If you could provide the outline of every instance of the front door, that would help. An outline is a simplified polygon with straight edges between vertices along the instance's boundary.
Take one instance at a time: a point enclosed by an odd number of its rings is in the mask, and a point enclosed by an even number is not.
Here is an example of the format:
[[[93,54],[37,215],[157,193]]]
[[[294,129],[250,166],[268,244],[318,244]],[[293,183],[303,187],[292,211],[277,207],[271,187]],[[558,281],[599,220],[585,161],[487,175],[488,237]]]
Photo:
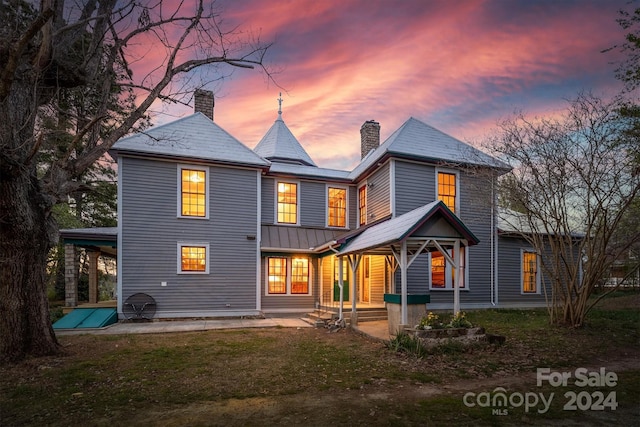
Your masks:
[[[346,258],[342,258],[343,268],[343,301],[349,301],[349,269],[348,264]],[[339,266],[340,258],[334,257],[334,278],[333,297],[333,301],[340,301],[339,282]]]

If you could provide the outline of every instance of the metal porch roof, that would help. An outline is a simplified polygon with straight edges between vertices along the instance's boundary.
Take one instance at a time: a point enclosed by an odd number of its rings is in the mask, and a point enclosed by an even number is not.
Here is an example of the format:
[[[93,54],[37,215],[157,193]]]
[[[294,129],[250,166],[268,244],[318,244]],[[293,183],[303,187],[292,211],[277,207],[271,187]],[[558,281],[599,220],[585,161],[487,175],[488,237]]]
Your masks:
[[[468,246],[478,244],[479,240],[464,224],[457,216],[450,211],[442,201],[437,201],[428,204],[396,217],[372,226],[350,240],[337,243],[344,243],[340,250],[338,255],[347,255],[355,253],[373,253],[377,252],[390,253],[388,246],[400,243],[405,240],[410,241],[412,237],[418,237],[423,241],[427,238],[440,241],[462,239],[466,240]]]

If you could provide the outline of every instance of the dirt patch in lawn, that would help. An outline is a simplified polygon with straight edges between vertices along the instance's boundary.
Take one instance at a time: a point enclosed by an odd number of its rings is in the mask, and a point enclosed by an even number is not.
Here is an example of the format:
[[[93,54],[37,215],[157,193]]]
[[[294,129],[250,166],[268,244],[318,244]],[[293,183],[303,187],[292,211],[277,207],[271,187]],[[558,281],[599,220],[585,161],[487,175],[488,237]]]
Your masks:
[[[0,367],[0,425],[149,425],[172,426],[195,425],[472,425],[573,424],[577,425],[636,424],[640,418],[637,397],[640,393],[640,326],[637,311],[598,312],[592,325],[580,330],[549,327],[544,320],[544,311],[502,311],[470,313],[470,319],[482,321],[490,330],[508,337],[503,346],[473,346],[462,350],[452,347],[434,351],[422,358],[391,351],[385,344],[349,330],[329,334],[325,329],[263,329],[195,332],[167,334],[106,336],[88,335],[61,337],[66,355],[26,361],[17,365]],[[495,415],[490,408],[464,405],[465,393],[491,392],[499,386],[511,393],[555,393],[554,405],[547,413],[527,412],[521,407],[508,408],[508,414]],[[536,386],[536,368],[546,367],[559,372],[573,372],[580,366],[597,373],[602,367],[620,377],[616,387],[558,388]],[[618,405],[615,411],[564,411],[565,391],[615,391]]]

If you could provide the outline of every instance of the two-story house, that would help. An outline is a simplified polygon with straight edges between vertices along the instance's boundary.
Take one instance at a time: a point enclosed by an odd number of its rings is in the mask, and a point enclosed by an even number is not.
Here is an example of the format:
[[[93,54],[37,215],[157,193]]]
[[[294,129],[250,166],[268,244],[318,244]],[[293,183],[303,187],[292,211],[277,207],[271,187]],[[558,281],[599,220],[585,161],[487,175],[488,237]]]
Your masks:
[[[118,312],[122,315],[122,303],[135,293],[146,293],[156,301],[156,317],[167,318],[258,315],[262,313],[307,312],[320,307],[384,307],[384,294],[429,294],[431,309],[544,305],[538,256],[521,240],[502,233],[497,222],[494,181],[509,168],[492,157],[412,117],[380,144],[380,125],[373,120],[363,123],[360,137],[362,160],[351,172],[318,167],[286,125],[280,108],[276,120],[252,151],[213,121],[213,93],[200,90],[196,95],[196,113],[121,140],[112,148],[118,164]]]

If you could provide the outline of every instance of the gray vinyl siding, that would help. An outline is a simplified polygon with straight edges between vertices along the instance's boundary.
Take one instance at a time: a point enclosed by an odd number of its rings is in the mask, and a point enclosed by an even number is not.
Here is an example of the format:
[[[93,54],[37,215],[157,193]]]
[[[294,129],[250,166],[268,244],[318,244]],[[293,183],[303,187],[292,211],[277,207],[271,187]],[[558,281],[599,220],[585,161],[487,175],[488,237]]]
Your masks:
[[[436,174],[433,166],[400,161],[395,160],[395,216],[401,215],[419,207],[434,201],[436,199],[435,178]]]
[[[468,270],[466,288],[460,294],[462,307],[491,306],[491,237],[492,231],[491,214],[491,185],[480,175],[472,175],[462,170],[458,170],[459,186],[459,217],[480,241],[478,245],[468,248],[466,263]],[[437,196],[435,186],[437,169],[431,165],[423,165],[411,162],[395,161],[395,209],[397,216],[435,200]],[[431,304],[446,305],[453,305],[453,290],[429,290],[430,267],[427,255],[422,255],[408,268],[408,293],[431,293]],[[400,271],[398,270],[395,277],[396,289],[400,293]]]
[[[305,258],[309,258],[310,278],[310,286],[311,294],[307,295],[267,295],[267,278],[268,270],[267,257],[263,257],[261,261],[262,265],[261,283],[262,305],[262,310],[267,312],[272,311],[280,312],[291,311],[312,311],[315,307],[315,302],[319,300],[319,275],[320,275],[318,259],[307,255],[284,255],[289,259],[297,257]]]
[[[299,195],[300,199],[298,204],[300,212],[300,217],[299,222],[301,226],[320,227],[325,227],[327,222],[326,217],[327,213],[326,206],[326,184],[322,182],[300,181],[300,186]]]
[[[388,162],[370,176],[367,180],[367,223],[374,222],[391,214],[390,197],[390,166]]]
[[[275,180],[270,177],[262,177],[261,184],[262,184],[261,195],[262,200],[261,213],[261,220],[263,224],[273,224],[276,222],[275,217]]]
[[[385,260],[384,256],[371,256],[370,267],[370,285],[371,289],[370,293],[371,297],[371,304],[383,304],[384,301],[383,297],[385,292],[385,276],[386,278]]]
[[[356,186],[350,186],[348,192],[349,196],[348,197],[348,226],[350,229],[354,229],[357,227],[358,215],[358,191]]]
[[[499,306],[546,306],[545,291],[541,288],[539,293],[529,294],[522,292],[522,284],[521,255],[523,250],[530,251],[534,250],[531,245],[522,238],[514,237],[500,237],[498,242],[499,260],[498,281],[499,279]],[[541,286],[545,286],[549,295],[551,295],[551,286],[541,267],[540,271],[541,277]]]
[[[211,316],[256,311],[256,241],[246,237],[257,234],[257,171],[209,166],[209,219],[177,218],[177,178],[178,168],[177,163],[123,157],[119,159],[119,168],[122,198],[120,205],[122,222],[119,249],[122,253],[122,300],[137,292],[147,293],[157,301],[157,317]],[[178,247],[179,243],[208,243],[209,274],[178,274]],[[166,282],[168,286],[161,286],[161,282]]]

